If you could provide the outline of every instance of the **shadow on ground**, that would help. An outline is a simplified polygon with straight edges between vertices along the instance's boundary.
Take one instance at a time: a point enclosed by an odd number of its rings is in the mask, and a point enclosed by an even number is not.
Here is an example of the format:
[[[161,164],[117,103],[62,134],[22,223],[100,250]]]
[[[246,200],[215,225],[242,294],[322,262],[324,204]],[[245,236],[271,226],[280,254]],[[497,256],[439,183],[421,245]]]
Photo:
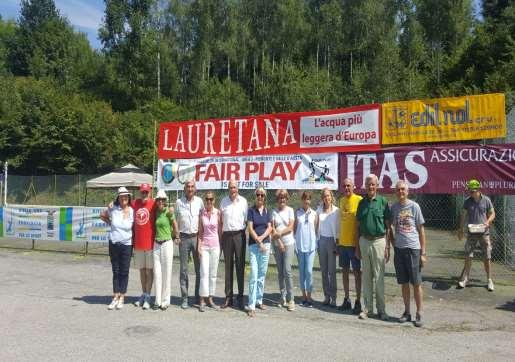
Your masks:
[[[502,305],[501,305],[495,308],[497,309],[506,311],[515,312],[515,299],[511,300],[513,301],[508,301]]]

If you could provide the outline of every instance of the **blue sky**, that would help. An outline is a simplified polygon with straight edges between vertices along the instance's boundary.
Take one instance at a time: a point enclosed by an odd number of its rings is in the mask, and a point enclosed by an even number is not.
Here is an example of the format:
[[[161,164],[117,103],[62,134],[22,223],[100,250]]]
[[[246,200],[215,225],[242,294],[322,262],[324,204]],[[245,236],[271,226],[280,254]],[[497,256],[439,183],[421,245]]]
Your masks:
[[[61,14],[67,17],[75,29],[86,34],[91,44],[95,48],[100,48],[101,45],[98,39],[98,29],[102,21],[104,8],[104,0],[55,0],[55,3]],[[19,16],[20,0],[0,0],[0,13],[3,19],[17,19]]]
[[[92,46],[97,49],[101,47],[100,41],[98,39],[98,29],[102,21],[104,8],[104,0],[55,0],[55,3],[62,15],[66,16],[73,26],[78,30],[86,34]],[[5,19],[17,19],[19,15],[20,0],[0,0],[0,15]],[[473,0],[477,12],[481,0]],[[479,17],[480,14],[475,15]]]

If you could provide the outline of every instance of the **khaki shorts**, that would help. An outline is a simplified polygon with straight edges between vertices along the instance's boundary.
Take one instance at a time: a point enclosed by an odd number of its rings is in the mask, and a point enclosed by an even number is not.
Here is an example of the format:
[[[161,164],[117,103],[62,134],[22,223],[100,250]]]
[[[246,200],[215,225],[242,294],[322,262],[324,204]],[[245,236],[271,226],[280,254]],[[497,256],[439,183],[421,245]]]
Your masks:
[[[135,249],[134,251],[134,255],[135,267],[138,269],[153,269],[153,251],[151,250],[139,250]]]
[[[478,243],[481,247],[483,254],[483,259],[491,259],[491,252],[492,248],[490,239],[489,235],[479,234],[471,234],[469,233],[466,240],[465,245],[465,254],[472,258],[474,254],[474,249],[478,248]]]

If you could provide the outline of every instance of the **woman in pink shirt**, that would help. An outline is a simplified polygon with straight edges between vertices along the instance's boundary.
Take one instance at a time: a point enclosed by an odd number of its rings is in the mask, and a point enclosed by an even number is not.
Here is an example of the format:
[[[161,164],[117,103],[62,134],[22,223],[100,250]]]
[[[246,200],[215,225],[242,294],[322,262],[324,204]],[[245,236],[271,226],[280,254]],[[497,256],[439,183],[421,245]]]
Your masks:
[[[220,246],[219,242],[222,229],[220,211],[214,207],[215,196],[213,192],[208,191],[205,196],[205,208],[200,211],[198,239],[197,247],[200,259],[200,300],[199,311],[204,312],[206,304],[204,299],[208,297],[207,305],[212,308],[216,308],[212,298],[215,293],[217,274],[220,252]]]

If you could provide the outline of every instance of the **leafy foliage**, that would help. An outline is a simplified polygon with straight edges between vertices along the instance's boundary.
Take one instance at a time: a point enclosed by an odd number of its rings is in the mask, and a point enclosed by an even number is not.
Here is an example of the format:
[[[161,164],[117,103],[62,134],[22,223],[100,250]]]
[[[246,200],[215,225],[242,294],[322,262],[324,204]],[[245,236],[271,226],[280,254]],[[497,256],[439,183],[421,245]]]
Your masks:
[[[22,0],[20,16],[16,21],[0,19],[0,153],[2,160],[8,160],[18,173],[98,173],[130,161],[150,171],[153,163],[155,126],[158,122],[197,118],[201,119],[251,114],[331,108],[393,100],[487,92],[506,92],[508,108],[515,103],[515,2],[503,0],[483,0],[480,18],[474,17],[472,0],[303,0],[105,0],[105,17],[99,33],[103,49],[93,50],[83,34],[77,32],[58,11],[53,0]]]

